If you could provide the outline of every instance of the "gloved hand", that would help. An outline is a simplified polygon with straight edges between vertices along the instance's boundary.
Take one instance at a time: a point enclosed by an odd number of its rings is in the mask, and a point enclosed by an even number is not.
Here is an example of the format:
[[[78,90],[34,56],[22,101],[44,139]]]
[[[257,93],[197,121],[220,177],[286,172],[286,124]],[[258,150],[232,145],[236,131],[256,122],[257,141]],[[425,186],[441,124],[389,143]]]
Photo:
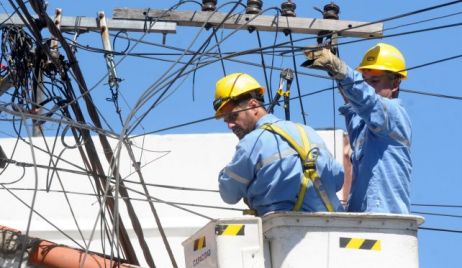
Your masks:
[[[305,67],[324,70],[328,72],[330,76],[337,80],[343,80],[345,77],[347,72],[347,68],[346,64],[335,55],[328,49],[324,47],[310,47],[306,49],[305,48],[304,53],[307,59],[301,66]]]

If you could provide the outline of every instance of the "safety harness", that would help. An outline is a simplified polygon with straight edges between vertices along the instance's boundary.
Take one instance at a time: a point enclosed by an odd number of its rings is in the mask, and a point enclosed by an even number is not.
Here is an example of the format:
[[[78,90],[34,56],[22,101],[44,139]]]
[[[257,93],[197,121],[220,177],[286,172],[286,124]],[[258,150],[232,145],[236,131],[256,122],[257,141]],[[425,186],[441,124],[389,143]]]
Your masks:
[[[298,153],[303,166],[303,177],[296,202],[292,210],[297,211],[301,210],[309,180],[311,181],[317,193],[320,197],[328,212],[333,212],[334,210],[333,206],[325,190],[324,189],[319,176],[316,170],[316,160],[317,156],[313,156],[314,147],[312,150],[308,136],[304,127],[299,124],[295,124],[300,135],[303,145],[301,146],[284,130],[276,124],[265,124],[260,127],[265,130],[267,130],[280,136]]]

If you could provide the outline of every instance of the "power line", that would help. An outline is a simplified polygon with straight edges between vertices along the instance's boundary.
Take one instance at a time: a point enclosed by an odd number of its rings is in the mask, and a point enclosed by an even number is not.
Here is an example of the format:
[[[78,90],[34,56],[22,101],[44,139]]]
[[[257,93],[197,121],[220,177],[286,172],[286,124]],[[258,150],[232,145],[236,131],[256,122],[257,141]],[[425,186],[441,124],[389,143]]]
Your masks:
[[[420,214],[424,215],[435,216],[450,217],[457,218],[462,218],[462,215],[446,214],[441,213],[425,212],[416,211],[412,211],[412,213]]]
[[[216,206],[204,204],[192,203],[183,202],[169,201],[162,200],[151,197],[140,198],[128,197],[116,197],[122,199],[129,199],[133,201],[148,202],[153,202],[165,204],[170,205],[175,205],[188,206],[204,208],[208,208],[225,210],[238,211],[243,211],[244,209],[230,207]],[[92,193],[79,192],[66,190],[42,189],[36,189],[36,191],[41,192],[54,193],[73,194],[71,195],[85,196],[98,197],[99,195]],[[9,187],[8,190],[13,191],[35,191],[35,189],[25,188],[13,187]],[[104,197],[113,199],[115,197],[111,195],[107,195]],[[0,190],[6,190],[5,186],[4,188],[0,188]]]
[[[438,93],[427,92],[415,90],[400,88],[400,91],[421,95],[429,96],[434,97],[451,99],[456,100],[462,100],[462,97],[456,96],[446,95]]]
[[[158,187],[162,188],[166,188],[176,190],[196,191],[203,192],[210,192],[217,193],[220,191],[216,190],[208,189],[189,187],[185,187],[169,185],[162,184],[146,183],[147,182],[143,183],[148,186]],[[136,184],[140,184],[140,182],[124,179],[125,182],[130,183]]]
[[[413,206],[431,207],[450,208],[462,208],[462,205],[445,204],[427,204],[415,203],[410,204]]]
[[[408,23],[392,27],[384,29],[384,31],[388,31],[396,29],[410,26],[420,24],[427,22],[443,19],[462,14],[462,12],[454,12],[456,13],[451,13],[446,15],[435,17],[428,19],[418,21],[410,23]]]
[[[462,230],[446,229],[441,228],[425,227],[420,227],[417,229],[423,230],[434,231],[443,232],[458,233],[462,233]]]

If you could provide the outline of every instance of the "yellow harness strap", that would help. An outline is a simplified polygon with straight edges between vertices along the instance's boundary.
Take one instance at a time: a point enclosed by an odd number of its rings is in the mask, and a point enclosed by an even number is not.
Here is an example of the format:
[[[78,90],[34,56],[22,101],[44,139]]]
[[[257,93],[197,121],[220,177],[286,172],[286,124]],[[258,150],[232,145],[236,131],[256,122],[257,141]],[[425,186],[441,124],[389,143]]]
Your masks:
[[[301,146],[284,130],[276,124],[266,124],[260,127],[273,133],[277,134],[287,141],[292,148],[296,150],[302,162],[304,172],[300,188],[296,202],[293,211],[299,211],[302,206],[308,184],[308,180],[311,180],[316,191],[320,197],[326,207],[327,211],[332,212],[334,211],[333,206],[328,197],[328,196],[323,187],[318,174],[316,170],[315,160],[312,155],[311,150],[311,145],[307,133],[302,125],[296,124],[297,128],[303,144],[303,146]]]

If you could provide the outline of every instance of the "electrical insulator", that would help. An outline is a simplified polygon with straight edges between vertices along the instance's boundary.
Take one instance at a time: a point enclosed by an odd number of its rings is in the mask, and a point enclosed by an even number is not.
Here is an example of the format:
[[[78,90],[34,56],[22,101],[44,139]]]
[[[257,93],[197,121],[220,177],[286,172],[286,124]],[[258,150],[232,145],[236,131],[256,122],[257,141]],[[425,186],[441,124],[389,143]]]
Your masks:
[[[282,10],[281,14],[282,16],[295,17],[296,15],[295,11],[296,7],[296,4],[289,0],[288,2],[283,2],[281,5],[281,10]]]
[[[332,3],[325,5],[323,11],[323,18],[326,19],[333,19],[338,20],[339,18],[339,14],[340,10],[339,6],[335,4],[332,1]]]
[[[202,0],[202,11],[215,11],[216,9],[217,0]]]
[[[263,1],[259,0],[248,0],[247,3],[246,14],[257,14],[261,13],[263,4]]]

